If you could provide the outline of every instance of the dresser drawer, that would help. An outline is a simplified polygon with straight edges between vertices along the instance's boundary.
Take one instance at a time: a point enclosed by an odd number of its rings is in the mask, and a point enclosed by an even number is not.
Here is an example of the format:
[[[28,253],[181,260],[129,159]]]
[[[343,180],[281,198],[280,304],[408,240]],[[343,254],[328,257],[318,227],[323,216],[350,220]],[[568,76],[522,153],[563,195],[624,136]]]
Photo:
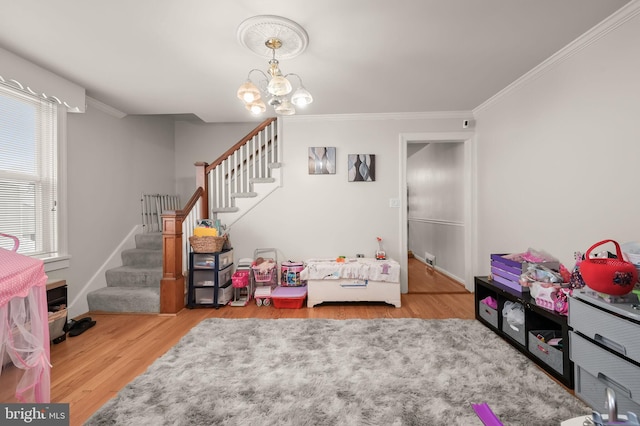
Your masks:
[[[570,327],[600,344],[636,362],[640,362],[640,325],[625,319],[618,317],[582,302],[574,298],[569,298],[569,313],[568,322]]]
[[[570,331],[570,357],[573,361],[576,368],[576,372],[582,374],[584,371],[604,385],[603,389],[609,386],[615,391],[617,397],[624,397],[636,404],[640,404],[640,367],[613,354],[575,333]],[[604,401],[605,396],[603,390],[602,397]]]
[[[193,253],[193,263],[192,267],[195,269],[222,269],[232,264],[233,262],[233,250],[229,250],[221,253]]]

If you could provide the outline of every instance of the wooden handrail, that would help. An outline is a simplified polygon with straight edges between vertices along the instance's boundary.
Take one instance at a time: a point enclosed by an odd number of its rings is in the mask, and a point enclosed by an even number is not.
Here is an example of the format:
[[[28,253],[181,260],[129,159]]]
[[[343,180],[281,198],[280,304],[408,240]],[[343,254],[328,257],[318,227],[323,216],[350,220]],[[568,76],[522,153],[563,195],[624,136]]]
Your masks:
[[[209,173],[213,169],[219,165],[227,158],[231,155],[248,141],[258,134],[278,118],[274,117],[271,117],[262,122],[261,124],[243,138],[224,153],[217,159],[212,163],[206,167],[205,175]]]
[[[200,199],[204,192],[204,188],[200,186],[194,191],[194,193],[188,201],[183,209],[176,211],[176,213],[178,213],[184,217],[186,217],[191,211],[195,206],[198,200]]]

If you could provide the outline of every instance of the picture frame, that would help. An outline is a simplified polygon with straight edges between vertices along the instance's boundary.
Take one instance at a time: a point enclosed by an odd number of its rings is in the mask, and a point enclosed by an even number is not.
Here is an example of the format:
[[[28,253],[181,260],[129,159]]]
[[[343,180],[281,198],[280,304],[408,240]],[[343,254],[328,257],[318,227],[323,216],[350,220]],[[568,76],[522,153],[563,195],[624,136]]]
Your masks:
[[[336,174],[336,147],[309,147],[308,152],[308,170],[309,174]]]
[[[376,169],[375,154],[348,154],[348,182],[375,182],[375,173]]]

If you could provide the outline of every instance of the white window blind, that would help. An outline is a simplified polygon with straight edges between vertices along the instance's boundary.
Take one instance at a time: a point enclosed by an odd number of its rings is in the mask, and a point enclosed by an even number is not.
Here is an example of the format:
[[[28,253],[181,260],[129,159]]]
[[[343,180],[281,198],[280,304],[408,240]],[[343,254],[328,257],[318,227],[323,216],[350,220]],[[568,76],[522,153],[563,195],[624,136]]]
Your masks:
[[[27,255],[45,258],[54,256],[58,253],[57,164],[57,107],[54,103],[0,84],[0,232],[18,237],[20,244],[18,252]],[[6,238],[0,238],[0,248],[13,249],[13,241]]]

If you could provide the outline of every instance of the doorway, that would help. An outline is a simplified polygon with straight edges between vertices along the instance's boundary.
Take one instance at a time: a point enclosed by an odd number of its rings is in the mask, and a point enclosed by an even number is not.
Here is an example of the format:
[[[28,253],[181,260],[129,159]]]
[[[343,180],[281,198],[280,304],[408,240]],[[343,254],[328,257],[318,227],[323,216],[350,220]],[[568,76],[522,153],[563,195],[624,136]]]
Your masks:
[[[459,292],[473,291],[472,260],[472,239],[473,235],[472,208],[473,202],[472,171],[472,144],[473,132],[455,132],[451,133],[413,133],[400,135],[400,156],[401,184],[400,193],[403,197],[401,205],[408,206],[407,164],[410,153],[417,151],[419,145],[432,144],[459,144],[462,148],[462,172],[461,183],[463,195],[462,208],[462,219],[454,225],[460,226],[460,241],[459,246],[460,258],[456,260],[462,263],[458,267],[461,276],[453,277],[463,284],[463,289],[445,273],[439,275],[436,261],[436,268],[430,268],[416,258],[409,258],[408,250],[409,224],[408,212],[406,208],[402,209],[400,217],[401,252],[408,255],[401,257],[402,267],[407,273],[401,285],[403,294],[409,292],[409,275],[413,278],[420,275],[414,275],[422,269],[422,274],[425,279],[423,283],[417,282],[410,291],[425,292]],[[425,254],[416,253],[417,257]],[[431,273],[435,275],[424,275]]]

